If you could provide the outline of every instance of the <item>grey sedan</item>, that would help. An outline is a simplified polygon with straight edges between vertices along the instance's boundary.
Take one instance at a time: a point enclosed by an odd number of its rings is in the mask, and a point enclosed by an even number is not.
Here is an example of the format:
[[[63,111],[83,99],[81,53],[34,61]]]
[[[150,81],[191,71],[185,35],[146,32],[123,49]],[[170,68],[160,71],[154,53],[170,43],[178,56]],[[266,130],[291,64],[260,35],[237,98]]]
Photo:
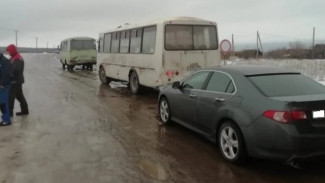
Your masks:
[[[237,163],[245,161],[248,156],[263,158],[285,160],[293,165],[297,159],[325,154],[325,87],[312,79],[297,72],[280,68],[264,66],[226,66],[224,67],[217,67],[196,71],[180,82],[176,82],[161,89],[159,96],[159,112],[161,119],[164,124],[174,121],[203,135],[212,141],[217,143],[224,158],[230,162]]]

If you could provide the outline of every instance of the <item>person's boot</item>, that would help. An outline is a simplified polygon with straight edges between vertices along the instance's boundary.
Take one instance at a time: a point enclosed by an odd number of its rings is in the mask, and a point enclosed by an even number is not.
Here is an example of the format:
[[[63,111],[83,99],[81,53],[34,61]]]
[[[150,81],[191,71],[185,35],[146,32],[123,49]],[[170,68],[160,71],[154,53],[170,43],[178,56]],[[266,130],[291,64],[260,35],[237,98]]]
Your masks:
[[[16,115],[19,116],[28,115],[29,113],[28,105],[26,101],[25,101],[21,103],[20,102],[21,112],[17,112]]]
[[[28,115],[30,113],[27,111],[23,111],[21,112],[17,112],[16,115],[19,116]]]
[[[0,124],[0,126],[7,126],[11,125],[11,124],[10,120],[9,122],[5,121],[1,121]]]

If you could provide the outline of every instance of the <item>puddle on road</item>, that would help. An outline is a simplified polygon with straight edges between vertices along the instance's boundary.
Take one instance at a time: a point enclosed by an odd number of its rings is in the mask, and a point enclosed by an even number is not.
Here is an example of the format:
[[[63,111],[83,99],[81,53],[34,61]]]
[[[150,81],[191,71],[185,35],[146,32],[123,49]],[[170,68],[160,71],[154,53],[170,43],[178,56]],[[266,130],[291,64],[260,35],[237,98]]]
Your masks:
[[[153,160],[149,159],[142,159],[139,163],[139,167],[149,176],[155,179],[162,181],[167,180],[169,177],[168,173],[164,167],[159,163]]]

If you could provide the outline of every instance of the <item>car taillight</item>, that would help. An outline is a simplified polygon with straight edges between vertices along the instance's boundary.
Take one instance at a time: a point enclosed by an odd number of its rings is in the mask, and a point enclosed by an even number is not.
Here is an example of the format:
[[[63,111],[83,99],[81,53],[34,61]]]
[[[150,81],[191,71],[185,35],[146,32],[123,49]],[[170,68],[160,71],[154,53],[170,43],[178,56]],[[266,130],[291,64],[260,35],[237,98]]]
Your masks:
[[[273,120],[284,123],[288,123],[294,120],[303,120],[307,119],[307,115],[306,115],[305,111],[284,111],[268,110],[263,113],[264,116]]]
[[[305,111],[292,111],[291,113],[294,120],[303,120],[307,119],[307,115],[306,115]]]

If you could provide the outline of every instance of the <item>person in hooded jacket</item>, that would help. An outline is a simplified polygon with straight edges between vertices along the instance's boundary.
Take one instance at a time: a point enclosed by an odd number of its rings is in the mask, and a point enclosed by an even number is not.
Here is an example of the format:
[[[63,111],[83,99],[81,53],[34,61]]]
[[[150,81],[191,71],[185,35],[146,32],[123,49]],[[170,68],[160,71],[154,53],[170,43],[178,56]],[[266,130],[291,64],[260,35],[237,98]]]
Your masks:
[[[10,65],[9,61],[6,57],[5,58],[1,52],[0,54],[0,109],[2,113],[2,117],[1,115],[2,121],[0,122],[0,126],[7,126],[11,124],[9,108],[8,98],[10,83]]]
[[[17,112],[16,115],[19,116],[23,115],[27,115],[29,114],[28,105],[23,93],[22,86],[24,82],[25,82],[23,73],[24,71],[24,61],[21,55],[19,54],[15,45],[11,44],[6,49],[6,50],[11,57],[10,61],[11,65],[11,84],[9,92],[9,101],[10,115],[13,116],[14,102],[16,98],[20,102],[21,112]]]

